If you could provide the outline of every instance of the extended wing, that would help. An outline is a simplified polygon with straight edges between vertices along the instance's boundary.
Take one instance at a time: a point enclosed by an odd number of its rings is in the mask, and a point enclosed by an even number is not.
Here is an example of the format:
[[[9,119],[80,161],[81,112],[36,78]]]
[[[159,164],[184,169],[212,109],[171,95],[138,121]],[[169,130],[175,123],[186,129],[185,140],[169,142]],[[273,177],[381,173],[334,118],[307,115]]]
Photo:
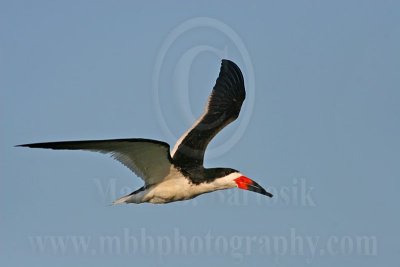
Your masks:
[[[53,142],[43,143],[25,144],[20,146],[24,147],[39,148],[62,150],[84,150],[109,154],[114,158],[126,166],[138,176],[142,178],[147,186],[158,182],[167,176],[171,168],[170,146],[166,143],[160,141],[147,139],[115,139],[113,140],[99,140],[77,141]]]
[[[203,165],[205,151],[209,143],[215,135],[227,125],[236,119],[239,115],[242,104],[245,98],[245,89],[243,76],[238,66],[230,60],[222,60],[219,76],[208,100],[204,113],[194,124],[177,142],[172,153],[172,157],[175,163],[181,166],[189,168],[195,168]]]

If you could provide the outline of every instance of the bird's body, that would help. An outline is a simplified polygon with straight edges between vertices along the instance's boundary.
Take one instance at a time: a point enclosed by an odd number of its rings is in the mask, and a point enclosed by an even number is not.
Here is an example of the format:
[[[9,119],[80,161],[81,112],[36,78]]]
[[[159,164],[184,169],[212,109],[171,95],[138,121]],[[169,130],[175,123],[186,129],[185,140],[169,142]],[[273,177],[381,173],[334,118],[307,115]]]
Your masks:
[[[140,203],[147,202],[155,204],[170,203],[168,202],[187,200],[191,199],[199,195],[209,192],[225,189],[233,188],[237,186],[233,179],[239,176],[235,173],[231,174],[230,176],[219,178],[207,183],[194,184],[177,170],[171,167],[171,171],[163,181],[157,184],[147,187],[143,187],[129,195],[123,197],[115,201],[114,204],[127,203]]]
[[[234,169],[228,168],[205,168],[203,164],[205,151],[209,143],[215,135],[227,125],[238,117],[243,102],[245,98],[245,92],[243,76],[238,66],[230,60],[222,60],[220,73],[209,99],[204,113],[195,123],[177,142],[171,153],[169,144],[156,140],[135,138],[134,139],[94,140],[39,143],[20,145],[25,147],[54,149],[83,150],[110,154],[144,180],[145,185],[139,189],[114,201],[114,204],[127,203],[142,203],[146,202],[158,204],[191,199],[199,195],[209,192],[237,187],[243,189],[252,191],[272,197],[272,195],[255,182]]]

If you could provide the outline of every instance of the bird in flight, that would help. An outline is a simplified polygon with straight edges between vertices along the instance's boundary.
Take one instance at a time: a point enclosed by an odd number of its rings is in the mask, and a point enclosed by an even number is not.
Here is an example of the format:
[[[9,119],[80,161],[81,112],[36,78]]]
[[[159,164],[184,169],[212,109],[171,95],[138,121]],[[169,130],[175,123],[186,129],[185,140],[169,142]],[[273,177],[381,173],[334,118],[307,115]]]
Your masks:
[[[141,138],[100,140],[50,142],[18,145],[23,147],[53,149],[58,150],[83,150],[108,154],[123,164],[144,181],[144,186],[127,195],[116,200],[112,204],[131,203],[149,203],[160,204],[191,199],[202,194],[235,187],[272,197],[273,196],[257,183],[233,168],[205,168],[203,164],[206,148],[215,135],[238,117],[246,94],[242,72],[236,64],[229,60],[223,59],[221,65],[219,75],[206,105],[204,113],[200,117],[178,140],[171,152],[169,144],[161,141]]]

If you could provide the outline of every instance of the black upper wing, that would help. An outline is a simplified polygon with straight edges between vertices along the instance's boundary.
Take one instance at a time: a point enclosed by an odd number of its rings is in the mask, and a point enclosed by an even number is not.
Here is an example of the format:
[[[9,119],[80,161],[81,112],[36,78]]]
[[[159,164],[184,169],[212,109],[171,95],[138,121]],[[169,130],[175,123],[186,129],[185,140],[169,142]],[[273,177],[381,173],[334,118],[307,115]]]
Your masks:
[[[242,104],[245,98],[245,89],[243,76],[238,66],[230,60],[223,59],[221,65],[219,76],[208,100],[207,105],[203,114],[194,124],[177,142],[172,152],[172,157],[175,164],[188,168],[195,168],[203,166],[204,155],[207,146],[214,136],[227,125],[238,117],[241,109]]]

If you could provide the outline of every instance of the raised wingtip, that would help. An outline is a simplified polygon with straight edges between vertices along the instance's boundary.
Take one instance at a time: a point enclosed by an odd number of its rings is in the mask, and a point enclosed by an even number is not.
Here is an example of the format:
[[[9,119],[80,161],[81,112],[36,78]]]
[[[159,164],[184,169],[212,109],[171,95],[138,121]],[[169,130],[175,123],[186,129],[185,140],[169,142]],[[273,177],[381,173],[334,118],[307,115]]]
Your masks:
[[[243,75],[238,65],[232,61],[227,59],[222,59],[221,64],[221,68],[220,72],[226,73],[230,75],[233,75],[235,79],[235,82],[241,82],[243,87],[244,87]]]
[[[222,59],[221,63],[222,65],[225,64],[231,64],[237,67],[238,67],[236,63],[235,64],[232,60],[226,59]]]

